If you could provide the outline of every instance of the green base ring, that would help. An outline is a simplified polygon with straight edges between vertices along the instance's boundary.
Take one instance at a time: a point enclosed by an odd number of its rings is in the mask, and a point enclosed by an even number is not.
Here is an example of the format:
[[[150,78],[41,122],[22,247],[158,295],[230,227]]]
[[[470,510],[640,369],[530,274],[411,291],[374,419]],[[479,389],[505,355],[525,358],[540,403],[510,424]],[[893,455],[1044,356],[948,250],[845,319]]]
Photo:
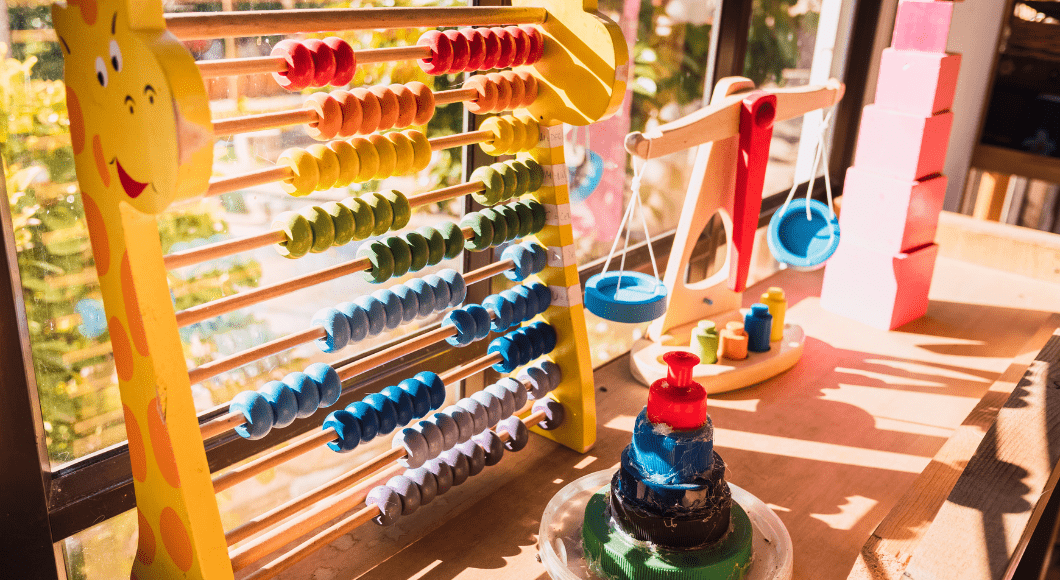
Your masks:
[[[673,551],[660,549],[650,550],[645,545],[614,529],[607,509],[610,486],[606,486],[593,495],[586,505],[582,536],[586,559],[606,577],[615,580],[742,580],[750,568],[752,555],[752,525],[744,509],[736,502],[732,503],[732,531],[717,544],[697,550]]]

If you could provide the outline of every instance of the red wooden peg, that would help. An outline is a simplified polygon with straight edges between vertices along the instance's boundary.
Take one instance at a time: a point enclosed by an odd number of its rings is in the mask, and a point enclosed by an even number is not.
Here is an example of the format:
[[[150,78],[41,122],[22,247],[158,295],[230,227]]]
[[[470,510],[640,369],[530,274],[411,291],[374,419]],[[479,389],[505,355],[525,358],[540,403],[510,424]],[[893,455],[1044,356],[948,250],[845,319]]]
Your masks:
[[[774,121],[776,114],[777,96],[763,91],[755,91],[743,100],[741,109],[737,166],[733,199],[732,234],[733,251],[735,255],[734,264],[730,267],[729,288],[737,293],[745,290],[762,200],[762,193]]]

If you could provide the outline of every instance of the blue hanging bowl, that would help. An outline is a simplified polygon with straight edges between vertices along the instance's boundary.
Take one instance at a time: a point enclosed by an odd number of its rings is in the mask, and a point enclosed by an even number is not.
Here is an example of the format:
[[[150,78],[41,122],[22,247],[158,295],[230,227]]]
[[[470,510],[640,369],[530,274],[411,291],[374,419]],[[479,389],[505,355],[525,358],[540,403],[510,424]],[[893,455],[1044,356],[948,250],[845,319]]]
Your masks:
[[[814,270],[823,266],[824,262],[830,258],[838,246],[840,239],[839,223],[826,204],[817,200],[809,200],[810,220],[806,215],[807,199],[799,198],[791,201],[783,211],[777,211],[771,218],[767,233],[768,247],[776,260],[799,270]]]
[[[652,276],[643,273],[630,271],[611,271],[594,275],[586,282],[584,301],[586,308],[595,315],[614,322],[629,323],[640,323],[657,319],[665,313],[667,305],[667,289],[663,282]],[[621,287],[618,286],[621,277]]]

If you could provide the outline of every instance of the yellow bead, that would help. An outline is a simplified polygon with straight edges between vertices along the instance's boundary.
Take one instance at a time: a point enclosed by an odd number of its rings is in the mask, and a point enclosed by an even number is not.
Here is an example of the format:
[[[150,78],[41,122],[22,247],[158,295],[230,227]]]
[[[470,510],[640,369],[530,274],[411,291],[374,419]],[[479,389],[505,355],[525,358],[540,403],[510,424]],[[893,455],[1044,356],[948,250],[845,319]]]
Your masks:
[[[335,184],[339,176],[340,167],[337,155],[330,149],[322,144],[313,144],[306,148],[307,152],[316,159],[318,168],[318,180],[315,190],[320,191],[331,189]]]
[[[512,116],[505,116],[504,120],[510,124],[513,130],[513,135],[511,144],[507,151],[508,154],[514,154],[520,152],[523,148],[527,138],[526,134],[527,128],[524,123]]]
[[[414,162],[414,153],[413,144],[409,137],[399,132],[392,132],[384,135],[393,145],[396,152],[396,160],[393,176],[403,176],[412,173]]]
[[[342,140],[337,140],[329,142],[327,147],[335,153],[338,159],[339,165],[339,175],[333,187],[345,187],[353,183],[360,169],[360,165],[356,150],[349,142]]]
[[[508,120],[501,117],[490,117],[480,125],[480,129],[493,133],[493,138],[480,144],[481,149],[488,155],[497,156],[506,154],[512,145],[514,134],[512,125]]]
[[[363,137],[354,137],[349,141],[355,150],[360,163],[359,170],[355,179],[356,182],[365,182],[373,179],[379,167],[379,155],[374,145],[367,139]]]
[[[539,124],[536,118],[527,113],[523,112],[516,116],[526,126],[526,139],[520,151],[529,151],[535,148],[541,139]]]
[[[422,131],[414,130],[403,131],[403,134],[410,138],[413,149],[413,172],[419,172],[429,167],[432,156],[432,151],[431,146],[426,136]]]
[[[378,155],[379,163],[375,175],[375,179],[384,179],[395,175],[397,153],[394,144],[384,136],[379,134],[374,134],[369,136],[369,140],[374,147]]]
[[[314,191],[319,180],[319,171],[316,159],[304,149],[298,148],[294,148],[284,151],[278,158],[277,165],[289,167],[294,175],[281,182],[281,188],[287,193],[293,196],[300,197],[308,195]]]

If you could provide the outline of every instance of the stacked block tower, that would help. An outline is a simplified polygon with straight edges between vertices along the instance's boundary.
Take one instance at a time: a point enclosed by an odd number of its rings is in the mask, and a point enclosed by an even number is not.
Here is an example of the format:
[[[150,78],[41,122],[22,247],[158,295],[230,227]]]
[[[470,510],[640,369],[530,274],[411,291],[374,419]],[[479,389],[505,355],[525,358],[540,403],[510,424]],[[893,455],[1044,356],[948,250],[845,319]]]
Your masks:
[[[930,284],[938,248],[933,242],[946,191],[946,177],[942,175],[953,118],[952,105],[960,64],[960,55],[946,52],[953,2],[928,0],[902,0],[898,8],[891,46],[882,53],[875,103],[864,108],[854,164],[847,171],[840,220],[842,240],[825,273],[821,297],[823,308],[878,328],[891,330],[926,314]]]

